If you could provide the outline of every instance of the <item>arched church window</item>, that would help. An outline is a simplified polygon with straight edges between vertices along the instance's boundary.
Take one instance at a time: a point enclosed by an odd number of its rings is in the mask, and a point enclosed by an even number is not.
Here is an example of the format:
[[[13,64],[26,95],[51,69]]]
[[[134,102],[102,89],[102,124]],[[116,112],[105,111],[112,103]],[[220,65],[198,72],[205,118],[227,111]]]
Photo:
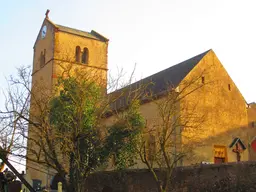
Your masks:
[[[88,64],[89,54],[88,48],[84,48],[83,50],[82,57],[82,63],[87,64]]]
[[[79,45],[78,47],[77,45],[75,54],[76,58],[76,62],[80,62],[81,49]]]

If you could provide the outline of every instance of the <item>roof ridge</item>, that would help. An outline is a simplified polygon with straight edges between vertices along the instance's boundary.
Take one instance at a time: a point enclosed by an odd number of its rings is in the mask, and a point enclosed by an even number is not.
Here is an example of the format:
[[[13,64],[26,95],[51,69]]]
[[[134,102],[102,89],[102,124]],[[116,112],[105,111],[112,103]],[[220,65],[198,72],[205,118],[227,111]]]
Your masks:
[[[170,69],[180,65],[181,64],[186,63],[186,62],[194,59],[200,56],[202,56],[201,58],[196,64],[210,51],[213,49],[210,49],[206,51],[190,58],[180,62],[167,68],[162,70],[158,72],[148,76],[140,80],[139,81],[143,80],[143,79],[147,79],[148,78],[156,75],[157,74],[170,70]]]
[[[167,68],[163,70],[161,71],[163,71],[176,66],[186,62],[187,61],[191,60],[197,57],[202,56],[203,59],[204,55],[205,55],[210,51],[213,49],[210,49],[206,51],[197,55],[185,60],[178,63]]]
[[[108,40],[108,39],[95,31],[92,30],[91,32],[85,31],[78,29],[69,27],[62,25],[56,24],[56,26],[58,29],[58,30],[68,33],[80,36],[89,38],[105,42],[109,41]]]
[[[169,85],[170,86],[172,86],[171,88],[177,88],[181,82],[194,68],[203,58],[211,49],[204,52],[193,57],[168,68],[135,82],[131,84],[107,94],[109,95],[121,93],[122,90],[126,90],[127,88],[131,90],[136,90],[138,86],[143,84],[146,85],[146,91],[150,91],[153,95],[158,96],[164,93],[166,93],[166,91],[170,89]],[[124,94],[124,95],[117,99],[113,105],[118,109],[120,109],[125,106],[125,102],[123,98],[127,97],[127,94]]]
[[[90,32],[82,30],[75,28],[70,27],[58,24],[54,24],[58,27],[64,27],[70,29],[79,31],[91,34]]]
[[[208,52],[212,51],[212,49],[210,49],[206,51],[188,59],[181,62],[170,67],[153,74],[148,76],[129,85],[121,88],[110,93],[109,94],[113,93],[114,92],[119,91],[128,87],[133,86],[139,83],[144,83],[148,81],[153,81],[156,85],[157,87],[155,91],[159,91],[158,88],[162,89],[165,85],[166,87],[166,83],[171,83],[176,88],[179,84],[187,75],[199,62]]]

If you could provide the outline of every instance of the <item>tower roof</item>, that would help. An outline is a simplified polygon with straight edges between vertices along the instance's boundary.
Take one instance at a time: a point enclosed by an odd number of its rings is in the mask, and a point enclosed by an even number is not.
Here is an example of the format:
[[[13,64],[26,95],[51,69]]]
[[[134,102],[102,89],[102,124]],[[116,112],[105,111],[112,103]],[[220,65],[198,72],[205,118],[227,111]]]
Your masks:
[[[73,28],[68,27],[57,24],[55,24],[56,28],[60,31],[76,35],[89,38],[107,42],[108,40],[108,39],[100,34],[93,30],[90,32],[88,32],[80,30]]]

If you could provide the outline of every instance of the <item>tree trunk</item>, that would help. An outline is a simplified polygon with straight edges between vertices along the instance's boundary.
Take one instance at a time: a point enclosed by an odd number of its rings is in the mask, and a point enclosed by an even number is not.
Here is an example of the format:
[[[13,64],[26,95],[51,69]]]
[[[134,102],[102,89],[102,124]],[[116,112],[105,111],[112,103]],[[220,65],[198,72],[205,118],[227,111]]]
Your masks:
[[[70,156],[70,165],[69,170],[70,170],[69,172],[70,176],[69,174],[70,180],[69,187],[67,188],[71,191],[69,192],[74,191],[75,191],[75,181],[76,183],[75,174],[75,164],[74,153],[71,153]]]

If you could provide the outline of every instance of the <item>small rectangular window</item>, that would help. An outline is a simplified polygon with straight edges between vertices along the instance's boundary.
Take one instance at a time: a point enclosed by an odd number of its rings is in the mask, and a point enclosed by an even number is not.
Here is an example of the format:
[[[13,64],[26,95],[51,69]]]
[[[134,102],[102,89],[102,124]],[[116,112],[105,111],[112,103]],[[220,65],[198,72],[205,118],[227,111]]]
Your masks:
[[[46,50],[45,48],[43,52],[41,52],[40,57],[40,67],[43,67],[45,64],[45,60]]]
[[[113,154],[111,159],[112,161],[112,165],[115,166],[116,164],[116,156],[117,155]]]
[[[229,83],[228,86],[229,91],[231,91],[231,85]]]
[[[156,152],[156,144],[155,137],[154,135],[150,135],[149,137],[148,146],[149,147],[148,150],[148,158],[151,162],[154,158],[154,156]]]
[[[201,79],[203,84],[205,83],[205,77],[203,75]]]
[[[251,122],[251,127],[255,127],[255,122]]]

